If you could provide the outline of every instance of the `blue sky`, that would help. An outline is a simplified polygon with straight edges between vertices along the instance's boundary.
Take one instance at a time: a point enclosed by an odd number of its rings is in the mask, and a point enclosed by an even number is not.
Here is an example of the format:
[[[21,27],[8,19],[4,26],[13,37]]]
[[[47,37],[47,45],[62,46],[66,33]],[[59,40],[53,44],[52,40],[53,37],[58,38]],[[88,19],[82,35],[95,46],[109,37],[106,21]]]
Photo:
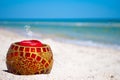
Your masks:
[[[120,19],[120,0],[0,0],[0,18],[113,18]]]

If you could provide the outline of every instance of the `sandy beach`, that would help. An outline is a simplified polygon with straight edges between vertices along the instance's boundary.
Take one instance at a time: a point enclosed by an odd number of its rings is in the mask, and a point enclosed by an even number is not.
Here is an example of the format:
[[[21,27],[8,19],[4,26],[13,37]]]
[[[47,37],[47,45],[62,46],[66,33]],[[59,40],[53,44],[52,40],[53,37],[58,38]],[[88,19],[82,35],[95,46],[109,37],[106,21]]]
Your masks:
[[[107,48],[92,47],[86,46],[79,46],[71,44],[63,43],[55,41],[51,39],[40,39],[41,42],[46,43],[50,45],[52,49],[54,58],[54,62],[52,70],[50,74],[46,74],[30,75],[15,75],[5,71],[7,71],[6,63],[6,55],[9,47],[11,43],[19,41],[26,39],[30,39],[25,37],[24,37],[12,32],[2,29],[0,29],[0,80],[120,80],[120,50],[117,49]]]

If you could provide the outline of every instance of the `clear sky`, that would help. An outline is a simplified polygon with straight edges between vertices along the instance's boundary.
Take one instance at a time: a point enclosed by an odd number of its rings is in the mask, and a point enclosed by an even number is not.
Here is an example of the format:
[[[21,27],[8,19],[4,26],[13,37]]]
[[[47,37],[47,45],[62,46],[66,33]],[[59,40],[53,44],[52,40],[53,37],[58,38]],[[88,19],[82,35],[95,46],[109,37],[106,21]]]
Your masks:
[[[113,18],[120,19],[120,0],[0,0],[0,18]]]

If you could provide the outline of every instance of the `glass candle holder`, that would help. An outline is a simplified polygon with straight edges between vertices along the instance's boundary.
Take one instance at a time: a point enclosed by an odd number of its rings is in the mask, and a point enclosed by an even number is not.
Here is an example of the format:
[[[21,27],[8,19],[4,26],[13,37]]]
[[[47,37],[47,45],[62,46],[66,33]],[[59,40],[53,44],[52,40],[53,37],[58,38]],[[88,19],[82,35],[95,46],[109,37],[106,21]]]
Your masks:
[[[50,73],[51,69],[52,69],[53,61],[53,56],[50,46],[46,44],[43,44],[36,40],[26,40],[24,41],[12,43],[8,51],[6,58],[6,64],[9,72],[16,74],[24,75],[39,74],[46,74]]]

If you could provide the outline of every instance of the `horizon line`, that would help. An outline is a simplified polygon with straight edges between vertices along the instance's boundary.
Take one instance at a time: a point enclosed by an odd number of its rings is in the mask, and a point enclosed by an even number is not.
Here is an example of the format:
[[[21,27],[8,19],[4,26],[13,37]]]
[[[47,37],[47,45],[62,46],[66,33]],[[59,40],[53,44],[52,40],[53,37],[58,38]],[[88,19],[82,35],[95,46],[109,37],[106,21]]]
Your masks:
[[[93,22],[91,21],[100,22],[120,22],[120,19],[116,18],[0,18],[0,21],[7,21],[5,20],[10,21],[84,21],[82,22],[87,21]]]

